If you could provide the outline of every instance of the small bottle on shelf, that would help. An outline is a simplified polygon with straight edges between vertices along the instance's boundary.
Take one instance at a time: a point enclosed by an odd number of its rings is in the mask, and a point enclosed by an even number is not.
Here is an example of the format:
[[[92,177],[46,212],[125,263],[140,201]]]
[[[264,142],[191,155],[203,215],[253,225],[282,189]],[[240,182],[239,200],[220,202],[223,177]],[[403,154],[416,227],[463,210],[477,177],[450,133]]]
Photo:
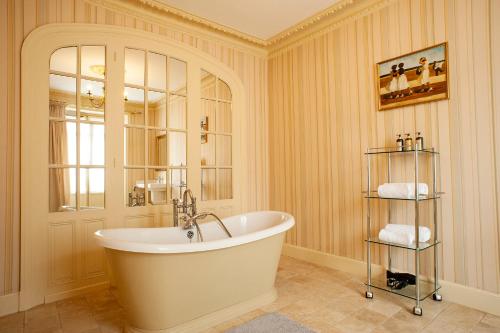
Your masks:
[[[417,136],[415,140],[416,148],[418,150],[423,150],[424,148],[424,143],[422,135],[421,137],[421,132],[417,132]]]
[[[397,137],[396,143],[397,151],[403,151],[404,141],[401,136],[401,134],[398,134]]]
[[[404,150],[407,151],[411,151],[413,148],[413,140],[408,132],[404,141]]]

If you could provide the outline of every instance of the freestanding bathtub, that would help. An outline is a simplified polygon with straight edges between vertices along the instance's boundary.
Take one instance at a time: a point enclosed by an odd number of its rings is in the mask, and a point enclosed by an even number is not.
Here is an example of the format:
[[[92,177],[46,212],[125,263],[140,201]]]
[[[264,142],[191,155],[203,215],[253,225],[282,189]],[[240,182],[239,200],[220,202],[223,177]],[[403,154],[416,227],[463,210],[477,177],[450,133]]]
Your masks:
[[[161,228],[134,228],[99,230],[94,234],[100,245],[105,247],[117,288],[119,301],[126,310],[129,332],[191,332],[200,331],[211,326],[262,306],[275,300],[277,295],[274,286],[275,278],[285,232],[294,225],[294,218],[289,214],[273,211],[260,211],[230,217],[222,220],[234,237],[229,239],[216,221],[199,224],[205,242],[197,242],[196,229],[191,242],[187,236],[187,231],[179,227]]]

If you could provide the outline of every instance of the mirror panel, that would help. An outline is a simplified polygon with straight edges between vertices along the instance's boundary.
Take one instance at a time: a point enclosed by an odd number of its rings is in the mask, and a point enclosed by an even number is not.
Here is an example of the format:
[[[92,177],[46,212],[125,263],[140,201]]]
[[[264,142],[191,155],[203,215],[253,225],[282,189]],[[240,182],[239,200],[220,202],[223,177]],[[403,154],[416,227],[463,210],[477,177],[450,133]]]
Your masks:
[[[230,101],[232,100],[232,96],[231,91],[229,87],[226,82],[220,79],[219,78],[217,82],[218,88],[217,86],[218,92],[218,98],[219,100]]]
[[[175,94],[186,95],[187,89],[187,76],[186,69],[187,69],[186,62],[173,58],[169,58],[169,71],[168,75],[169,89],[170,92]]]
[[[93,121],[104,122],[105,104],[105,90],[104,83],[99,81],[83,80],[82,78],[81,83],[81,89],[80,120],[86,120]]]
[[[187,170],[185,169],[170,169],[170,194],[169,200],[176,198],[178,199],[182,199],[181,196],[187,188]]]
[[[76,168],[49,168],[49,212],[57,212],[72,211],[76,210]]]
[[[72,122],[50,120],[49,125],[49,164],[54,165],[76,165],[76,124]]]
[[[151,166],[167,166],[167,140],[166,131],[164,130],[148,129],[148,146],[149,154],[148,152],[149,163],[147,163]]]
[[[140,86],[144,86],[145,59],[145,51],[141,50],[126,48],[125,51],[125,84],[128,84]]]
[[[80,165],[105,165],[105,140],[104,125],[96,124],[80,123]]]
[[[105,185],[105,173],[104,168],[80,168],[80,209],[103,209],[105,205],[105,195],[104,191]]]
[[[202,99],[201,102],[201,108],[202,117],[200,121],[200,126],[202,131],[211,131],[211,132],[215,131],[216,117],[216,101]]]
[[[167,122],[166,93],[157,92],[153,91],[148,91],[148,125],[152,127],[156,127],[165,128],[167,127]]]
[[[146,205],[146,199],[145,195],[144,186],[145,173],[144,169],[132,169],[126,168],[124,174],[125,196],[124,200],[126,206],[129,207],[142,206]]]
[[[105,56],[105,46],[81,46],[81,75],[84,76],[102,79],[104,79],[105,75],[105,63],[106,65]]]
[[[217,113],[217,118],[216,116],[217,124],[217,132],[226,133],[231,133],[232,129],[231,109],[231,105],[230,103],[222,102],[218,102]]]
[[[186,97],[178,95],[170,95],[169,108],[168,127],[174,129],[186,129],[187,116],[186,107],[187,102],[186,101]]]
[[[202,98],[215,99],[216,97],[216,77],[212,74],[202,69],[201,74],[201,96]]]
[[[50,74],[49,79],[49,115],[51,118],[66,119],[76,119],[76,79],[72,77]]]
[[[149,203],[153,205],[162,205],[167,204],[168,200],[167,193],[167,182],[168,178],[167,175],[168,171],[165,169],[148,169],[148,191]]]
[[[174,167],[179,166],[187,166],[186,156],[187,150],[186,133],[182,132],[169,132],[168,140],[169,146],[168,150],[169,154],[169,165]]]
[[[124,127],[124,157],[125,165],[132,166],[141,166],[145,164],[145,151],[144,153],[145,146],[144,129],[136,128]]]
[[[159,54],[150,52],[148,52],[148,86],[151,88],[161,90],[166,90],[167,68],[167,56]]]
[[[134,125],[144,125],[145,113],[145,105],[144,89],[139,89],[135,88],[125,87],[124,96],[124,109],[125,107],[124,122],[125,124]]]
[[[67,73],[76,74],[77,70],[77,47],[66,47],[55,50],[52,54],[50,58],[50,70],[53,71],[63,72]]]
[[[205,168],[201,170],[201,199],[202,201],[211,200],[216,200],[216,169],[214,168]]]
[[[231,136],[223,135],[217,135],[216,151],[217,163],[218,166],[231,166],[232,157],[231,156]]]
[[[215,155],[215,135],[213,134],[201,134],[201,165],[204,166],[215,166],[216,162]]]
[[[217,169],[218,172],[217,177],[218,195],[218,199],[222,200],[225,199],[232,199],[233,195],[232,194],[232,169],[228,168]]]

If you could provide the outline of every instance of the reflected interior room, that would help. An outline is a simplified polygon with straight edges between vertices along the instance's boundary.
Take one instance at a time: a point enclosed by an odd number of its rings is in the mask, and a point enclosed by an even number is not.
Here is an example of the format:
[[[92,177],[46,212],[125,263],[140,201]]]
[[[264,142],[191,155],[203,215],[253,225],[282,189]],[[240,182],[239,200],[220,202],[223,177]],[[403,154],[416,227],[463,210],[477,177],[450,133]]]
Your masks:
[[[183,333],[460,332],[500,332],[500,134],[500,37],[500,0],[273,0],[269,1],[119,0],[1,0],[0,5],[0,143],[0,333]]]

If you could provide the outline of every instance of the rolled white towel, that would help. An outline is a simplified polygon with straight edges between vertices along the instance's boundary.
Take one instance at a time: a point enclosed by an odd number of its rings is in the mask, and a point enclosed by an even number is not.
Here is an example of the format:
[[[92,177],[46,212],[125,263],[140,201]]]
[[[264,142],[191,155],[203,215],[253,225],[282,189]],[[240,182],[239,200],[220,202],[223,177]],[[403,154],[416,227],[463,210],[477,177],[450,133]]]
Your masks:
[[[384,183],[378,187],[378,195],[381,197],[390,198],[415,199],[415,183]],[[423,183],[418,183],[419,195],[428,195],[428,188],[427,184]]]
[[[410,234],[414,241],[416,239],[415,232],[415,226],[413,225],[399,224],[387,224],[384,229],[396,233]],[[423,226],[419,226],[419,242],[426,242],[430,240],[431,236],[431,230],[427,227]]]
[[[402,245],[409,246],[413,243],[414,243],[414,239],[412,238],[411,234],[405,233],[399,233],[390,231],[385,229],[381,229],[379,233],[379,239],[383,241]]]

